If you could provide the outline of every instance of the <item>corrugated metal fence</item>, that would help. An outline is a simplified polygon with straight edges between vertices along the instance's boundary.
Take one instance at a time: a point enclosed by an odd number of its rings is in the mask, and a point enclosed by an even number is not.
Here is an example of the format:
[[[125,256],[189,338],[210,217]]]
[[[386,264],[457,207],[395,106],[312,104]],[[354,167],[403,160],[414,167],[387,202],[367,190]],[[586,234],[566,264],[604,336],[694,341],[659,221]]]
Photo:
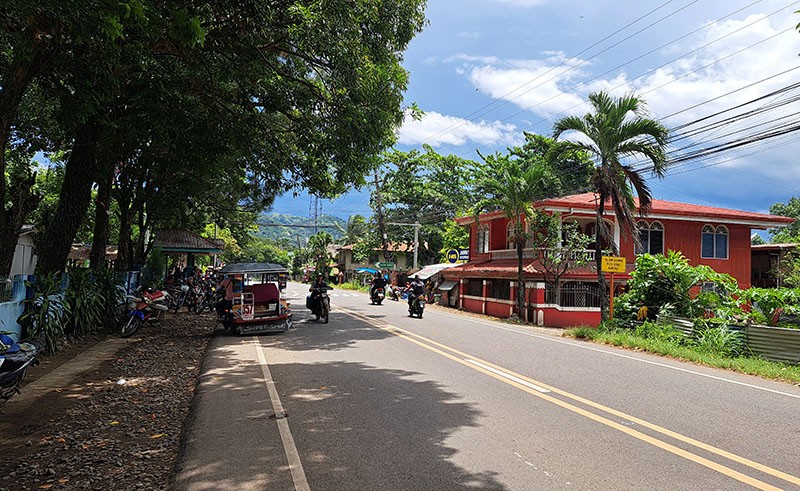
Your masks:
[[[743,330],[745,335],[745,341],[751,352],[768,360],[795,364],[800,363],[800,329],[792,329],[759,325],[748,325],[743,327],[739,326],[731,326],[732,329]],[[672,325],[686,336],[691,338],[694,334],[694,328],[691,320],[682,318],[659,316],[659,322],[668,323]]]

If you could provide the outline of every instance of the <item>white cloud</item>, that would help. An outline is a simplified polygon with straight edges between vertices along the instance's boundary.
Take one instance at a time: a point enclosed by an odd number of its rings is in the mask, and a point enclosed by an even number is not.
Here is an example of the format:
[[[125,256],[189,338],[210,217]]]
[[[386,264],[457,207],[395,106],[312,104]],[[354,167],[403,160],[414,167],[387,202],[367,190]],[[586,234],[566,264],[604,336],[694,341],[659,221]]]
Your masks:
[[[452,145],[459,146],[467,144],[489,145],[498,144],[516,145],[520,143],[518,139],[522,136],[513,124],[481,121],[476,122],[435,112],[428,112],[419,120],[414,120],[408,114],[398,134],[398,142],[405,145],[419,145],[424,143],[435,147],[443,145]]]

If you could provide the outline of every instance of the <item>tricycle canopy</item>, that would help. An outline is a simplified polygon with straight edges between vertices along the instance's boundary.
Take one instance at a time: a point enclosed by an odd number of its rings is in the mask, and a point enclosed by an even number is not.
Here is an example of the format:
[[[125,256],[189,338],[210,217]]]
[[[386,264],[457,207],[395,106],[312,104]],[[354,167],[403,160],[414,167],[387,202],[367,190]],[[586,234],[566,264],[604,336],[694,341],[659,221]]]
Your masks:
[[[242,274],[246,273],[250,274],[257,273],[285,273],[289,272],[286,268],[278,264],[272,263],[233,263],[225,266],[220,270],[224,274]]]

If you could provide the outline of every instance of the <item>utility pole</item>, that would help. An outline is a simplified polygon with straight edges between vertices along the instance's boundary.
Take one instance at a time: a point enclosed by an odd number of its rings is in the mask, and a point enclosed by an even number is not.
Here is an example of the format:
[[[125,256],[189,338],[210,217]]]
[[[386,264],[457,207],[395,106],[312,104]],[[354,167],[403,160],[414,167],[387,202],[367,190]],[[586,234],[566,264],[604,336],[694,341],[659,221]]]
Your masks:
[[[386,233],[382,205],[379,182],[378,170],[376,167],[374,174],[375,193],[377,210],[379,231],[384,259],[389,259],[388,254],[388,237]]]
[[[414,245],[413,268],[415,269],[417,268],[418,258],[419,236],[419,231],[420,223],[417,222],[413,223],[406,223],[388,222],[387,225],[406,226],[414,226]]]
[[[319,200],[318,196],[313,196],[312,202],[313,210],[311,214],[314,222],[314,234],[318,233],[318,229],[319,209]]]

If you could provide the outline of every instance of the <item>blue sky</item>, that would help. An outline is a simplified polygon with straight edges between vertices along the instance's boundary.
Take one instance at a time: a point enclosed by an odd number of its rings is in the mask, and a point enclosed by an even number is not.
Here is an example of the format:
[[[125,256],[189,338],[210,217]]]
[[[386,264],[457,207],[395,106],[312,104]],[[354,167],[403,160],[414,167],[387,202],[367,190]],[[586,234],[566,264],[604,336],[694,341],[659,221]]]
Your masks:
[[[428,143],[438,152],[478,160],[477,150],[487,154],[523,143],[523,131],[550,135],[553,121],[568,114],[585,114],[587,94],[602,89],[618,96],[632,91],[646,101],[650,114],[671,129],[687,131],[718,121],[725,124],[691,135],[672,146],[673,156],[692,150],[756,137],[769,127],[778,132],[800,122],[800,88],[779,92],[800,80],[800,34],[794,28],[800,21],[800,2],[761,0],[670,0],[649,2],[616,0],[429,0],[426,12],[430,24],[411,43],[402,63],[411,74],[405,101],[417,103],[426,115],[420,122],[408,118],[398,132],[398,149],[406,151]],[[767,213],[770,205],[800,195],[800,131],[790,133],[677,164],[663,180],[649,179],[654,198]],[[321,211],[345,218],[352,214],[370,215],[367,192],[352,192],[332,201],[322,200]],[[273,211],[308,216],[311,208],[308,196],[284,196],[277,200]],[[774,95],[698,123],[702,119],[769,94]],[[752,116],[736,121],[722,119],[759,108]]]

